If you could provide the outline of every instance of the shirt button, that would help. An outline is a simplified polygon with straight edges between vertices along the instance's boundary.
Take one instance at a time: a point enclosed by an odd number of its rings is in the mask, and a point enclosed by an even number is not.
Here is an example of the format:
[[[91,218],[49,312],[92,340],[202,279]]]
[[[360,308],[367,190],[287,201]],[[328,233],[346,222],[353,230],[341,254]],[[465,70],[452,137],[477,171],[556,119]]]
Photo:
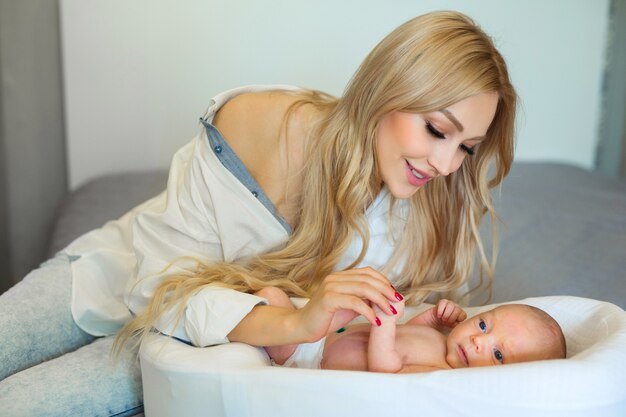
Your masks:
[[[258,197],[258,192],[254,191],[252,191],[252,193],[254,197]]]
[[[222,147],[219,145],[218,145],[214,147],[214,151],[219,154],[220,153],[222,152]]]

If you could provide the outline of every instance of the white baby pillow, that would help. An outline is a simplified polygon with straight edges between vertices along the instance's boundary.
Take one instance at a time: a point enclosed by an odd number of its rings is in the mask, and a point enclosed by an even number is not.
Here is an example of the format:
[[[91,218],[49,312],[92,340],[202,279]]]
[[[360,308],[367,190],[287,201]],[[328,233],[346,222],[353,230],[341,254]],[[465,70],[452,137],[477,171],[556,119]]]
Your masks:
[[[140,353],[146,415],[152,417],[189,416],[368,416],[372,415],[407,416],[568,416],[626,416],[626,312],[614,304],[566,295],[525,299],[518,302],[536,306],[550,313],[562,326],[568,345],[568,359],[544,361],[494,367],[448,370],[428,373],[397,375],[364,372],[317,370],[271,367],[265,350],[238,343],[234,343],[208,348],[195,348],[161,335],[154,335],[141,346]],[[494,307],[494,305],[466,308],[469,316]],[[406,316],[424,308],[408,309]]]

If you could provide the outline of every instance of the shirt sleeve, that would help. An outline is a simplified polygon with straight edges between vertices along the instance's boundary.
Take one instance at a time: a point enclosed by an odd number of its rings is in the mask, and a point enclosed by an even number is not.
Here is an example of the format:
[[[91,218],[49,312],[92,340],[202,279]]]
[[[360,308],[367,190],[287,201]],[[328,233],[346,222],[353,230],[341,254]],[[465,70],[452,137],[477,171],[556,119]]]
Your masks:
[[[269,250],[286,237],[286,233],[270,214],[220,163],[206,144],[206,136],[202,134],[176,154],[172,163],[166,192],[160,204],[156,204],[138,214],[133,225],[133,244],[137,262],[135,270],[136,279],[126,287],[126,304],[135,315],[148,307],[157,288],[169,274],[193,274],[199,262],[231,262],[242,257]],[[255,306],[266,301],[259,297],[218,286],[206,287],[194,294],[184,306],[176,306],[165,312],[155,326],[159,331],[199,346],[205,346],[228,342],[227,335]]]
[[[178,309],[167,311],[153,326],[161,333],[172,336],[198,347],[229,343],[227,336],[238,323],[257,305],[268,305],[267,300],[257,296],[217,286],[205,288],[190,298],[189,302],[184,306],[182,315],[178,314]]]

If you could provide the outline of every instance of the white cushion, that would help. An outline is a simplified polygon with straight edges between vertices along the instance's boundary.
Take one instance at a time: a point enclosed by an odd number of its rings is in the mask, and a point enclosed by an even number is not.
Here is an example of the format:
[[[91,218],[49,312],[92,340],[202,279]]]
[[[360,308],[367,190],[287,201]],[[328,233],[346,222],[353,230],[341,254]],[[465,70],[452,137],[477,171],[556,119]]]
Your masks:
[[[380,415],[405,416],[568,416],[626,416],[626,312],[613,304],[589,299],[567,296],[527,298],[517,302],[537,306],[552,315],[563,328],[568,344],[568,359],[544,361],[493,367],[449,370],[417,374],[400,375],[350,371],[315,370],[271,367],[264,350],[239,343],[233,343],[207,348],[196,348],[161,335],[152,336],[141,346],[140,353],[146,415],[151,417],[190,416],[356,416]],[[466,308],[470,316],[496,305]],[[423,308],[407,310],[407,315]]]

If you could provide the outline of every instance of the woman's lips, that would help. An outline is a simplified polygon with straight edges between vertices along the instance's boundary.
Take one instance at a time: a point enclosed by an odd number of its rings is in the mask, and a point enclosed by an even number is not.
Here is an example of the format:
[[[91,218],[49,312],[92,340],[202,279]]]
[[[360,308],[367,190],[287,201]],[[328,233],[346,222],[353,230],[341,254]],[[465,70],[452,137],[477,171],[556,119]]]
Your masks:
[[[420,187],[427,183],[432,177],[420,170],[419,170],[414,167],[406,160],[406,172],[407,178],[410,184],[417,187]]]

